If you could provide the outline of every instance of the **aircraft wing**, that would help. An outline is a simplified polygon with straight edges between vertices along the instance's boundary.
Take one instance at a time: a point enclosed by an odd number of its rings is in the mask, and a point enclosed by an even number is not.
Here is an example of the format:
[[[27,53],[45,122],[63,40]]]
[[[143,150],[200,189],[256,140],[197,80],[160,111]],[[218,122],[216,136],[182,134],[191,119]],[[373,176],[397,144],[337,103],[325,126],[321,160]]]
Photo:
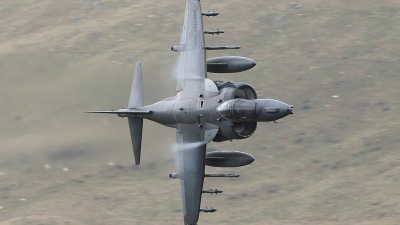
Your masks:
[[[175,149],[175,159],[178,169],[181,189],[182,201],[185,225],[190,224],[197,224],[199,216],[205,169],[205,164],[206,144],[214,138],[218,130],[214,125],[209,124],[205,124],[204,129],[199,129],[198,124],[179,124],[177,135],[177,143]]]
[[[175,159],[178,168],[181,190],[183,208],[185,225],[197,224],[199,216],[204,177],[205,167],[206,144],[214,138],[218,131],[219,127],[211,124],[205,123],[200,116],[199,121],[192,124],[179,123],[177,129],[177,142],[175,150]],[[199,100],[202,93],[204,93],[206,74],[206,65],[204,43],[203,25],[201,7],[199,0],[186,0],[186,6],[185,17],[180,46],[175,49],[180,53],[178,65],[176,90],[180,100],[187,99],[194,99]]]
[[[183,90],[185,92],[197,92],[193,88],[201,90],[204,87],[199,87],[199,84],[204,83],[204,79],[206,78],[206,65],[204,43],[204,38],[202,16],[200,1],[198,0],[186,0],[186,6],[184,23],[180,46],[178,51],[180,52],[177,75],[177,84],[176,91],[179,92]]]

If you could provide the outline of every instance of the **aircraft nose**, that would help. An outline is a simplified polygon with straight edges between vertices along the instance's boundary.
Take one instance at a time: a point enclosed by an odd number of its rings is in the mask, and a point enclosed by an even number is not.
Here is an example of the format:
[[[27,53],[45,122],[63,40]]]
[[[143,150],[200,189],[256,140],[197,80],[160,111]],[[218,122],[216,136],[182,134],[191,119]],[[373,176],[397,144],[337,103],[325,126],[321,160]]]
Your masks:
[[[294,114],[292,106],[287,104],[287,103],[282,102],[278,102],[277,106],[279,107],[279,114],[283,117],[288,116],[286,115]]]
[[[290,105],[292,106],[290,106],[287,108],[287,112],[290,114],[294,114],[293,110],[294,106]]]
[[[259,99],[254,101],[257,103],[258,121],[273,121],[278,120],[291,114],[295,114],[293,112],[293,108],[292,106],[280,101],[273,99]]]

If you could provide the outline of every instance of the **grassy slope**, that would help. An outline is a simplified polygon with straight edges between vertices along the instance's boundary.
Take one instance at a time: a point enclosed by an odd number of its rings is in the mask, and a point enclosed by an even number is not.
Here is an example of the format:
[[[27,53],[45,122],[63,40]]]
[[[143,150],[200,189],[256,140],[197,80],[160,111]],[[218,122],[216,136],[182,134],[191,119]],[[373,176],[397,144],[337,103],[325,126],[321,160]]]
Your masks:
[[[176,56],[168,48],[178,42],[183,19],[184,1],[54,1],[4,0],[0,4],[0,150],[0,224],[48,224],[174,224],[182,222],[179,184],[166,176],[175,169],[169,146],[174,142],[174,131],[146,121],[142,166],[133,166],[126,121],[112,117],[81,114],[82,110],[118,108],[126,105],[135,61],[142,60],[144,68],[145,102],[150,103],[174,94],[174,82],[170,76]],[[200,224],[396,224],[399,219],[399,182],[400,156],[397,150],[400,131],[398,114],[399,88],[399,61],[400,3],[396,1],[304,1],[300,10],[288,1],[254,1],[250,4],[239,1],[215,1],[203,0],[203,10],[218,10],[222,14],[215,18],[204,18],[205,28],[218,28],[227,30],[225,35],[206,37],[207,44],[239,44],[243,48],[237,51],[209,52],[208,57],[235,54],[251,57],[259,63],[252,71],[233,75],[209,75],[210,79],[245,81],[255,86],[261,97],[276,97],[295,106],[295,114],[275,124],[261,124],[254,136],[246,140],[220,144],[210,144],[211,148],[241,150],[254,154],[256,161],[248,167],[233,169],[206,168],[208,172],[235,172],[242,175],[237,180],[206,179],[205,188],[216,187],[225,191],[222,195],[204,196],[202,205],[217,207],[218,213],[201,215]]]

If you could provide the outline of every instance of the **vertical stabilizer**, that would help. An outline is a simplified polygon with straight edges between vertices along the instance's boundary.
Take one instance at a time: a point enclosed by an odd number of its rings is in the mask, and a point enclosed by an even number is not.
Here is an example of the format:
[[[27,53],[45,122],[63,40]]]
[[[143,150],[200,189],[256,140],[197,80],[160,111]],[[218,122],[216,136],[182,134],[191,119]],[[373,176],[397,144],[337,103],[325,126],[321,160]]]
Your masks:
[[[141,62],[138,61],[136,64],[136,67],[133,80],[130,96],[129,102],[128,105],[128,109],[133,109],[131,108],[139,107],[143,106],[143,99],[142,80],[142,73]]]
[[[141,149],[142,137],[143,122],[143,118],[138,118],[128,117],[128,120],[131,137],[132,144],[135,160],[135,164],[138,165],[140,164]],[[143,106],[143,101],[142,78],[142,74],[141,63],[137,61],[132,86],[128,105],[128,109],[131,109]]]

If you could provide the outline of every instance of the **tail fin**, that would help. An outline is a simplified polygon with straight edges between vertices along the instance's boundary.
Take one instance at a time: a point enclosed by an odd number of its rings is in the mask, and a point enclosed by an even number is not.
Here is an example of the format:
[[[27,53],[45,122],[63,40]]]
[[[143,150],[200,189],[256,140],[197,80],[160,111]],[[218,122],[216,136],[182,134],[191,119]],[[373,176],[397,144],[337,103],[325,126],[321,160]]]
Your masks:
[[[128,117],[128,120],[131,137],[132,144],[135,160],[135,164],[138,165],[140,164],[141,149],[142,137],[143,122],[143,118],[136,118]],[[132,85],[130,97],[128,105],[128,109],[132,109],[136,107],[140,107],[143,106],[143,101],[142,78],[142,74],[141,63],[137,61]]]
[[[136,107],[142,107],[143,105],[143,99],[142,80],[142,75],[141,62],[137,62],[132,85],[129,102],[128,105],[128,109],[132,109]]]

